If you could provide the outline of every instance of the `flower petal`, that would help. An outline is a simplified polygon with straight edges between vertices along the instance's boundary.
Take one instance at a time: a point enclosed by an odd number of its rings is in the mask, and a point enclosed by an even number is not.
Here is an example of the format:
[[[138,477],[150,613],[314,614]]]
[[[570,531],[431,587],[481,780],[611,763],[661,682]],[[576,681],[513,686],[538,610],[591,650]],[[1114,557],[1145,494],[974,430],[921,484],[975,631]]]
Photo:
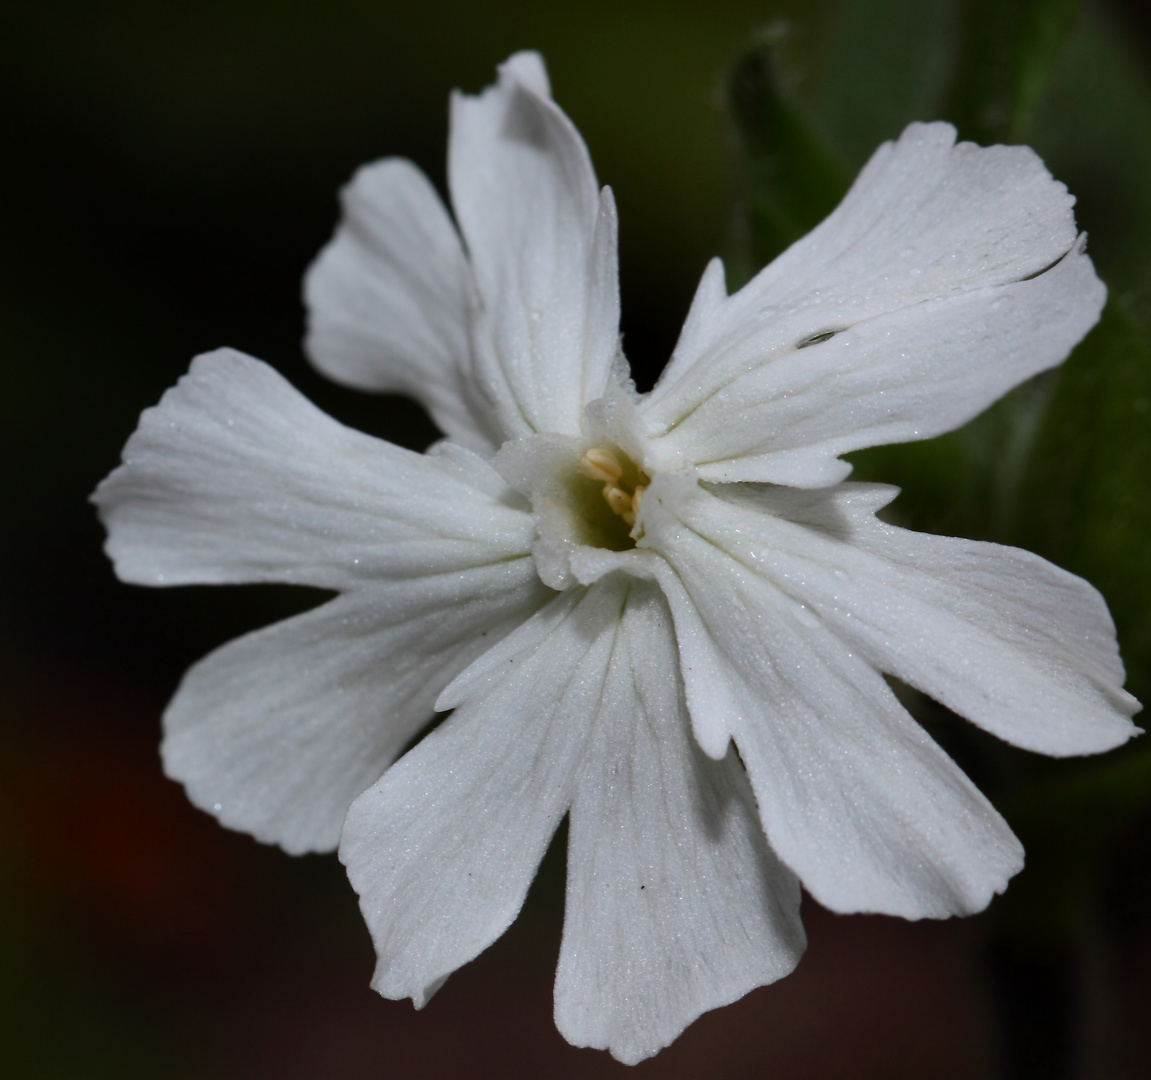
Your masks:
[[[196,358],[189,373],[154,408],[146,410],[124,453],[124,463],[101,484],[94,497],[109,532],[107,549],[122,580],[155,585],[273,581],[346,589],[368,580],[447,572],[527,554],[532,540],[531,515],[508,502],[519,499],[481,459],[458,447],[422,456],[344,427],[314,407],[269,366],[229,349]]]
[[[307,272],[304,288],[309,317],[305,348],[316,367],[336,381],[359,389],[404,392],[419,400],[450,439],[489,457],[504,439],[489,405],[479,394],[474,380],[470,332],[473,301],[470,269],[457,231],[432,185],[414,165],[404,159],[389,159],[360,168],[341,194],[343,218],[334,236]]]
[[[802,955],[805,940],[799,917],[799,884],[766,845],[744,770],[733,752],[722,763],[706,759],[692,743],[677,667],[675,639],[663,599],[652,585],[636,584],[629,595],[600,710],[571,808],[564,932],[556,981],[556,1022],[562,1034],[575,1045],[606,1049],[629,1065],[658,1052],[699,1015],[789,973]]]
[[[1122,689],[1124,678],[1113,625],[1102,597],[1086,582],[1025,551],[994,544],[915,533],[885,524],[875,517],[876,506],[888,501],[893,489],[851,483],[822,493],[743,485],[716,485],[714,503],[694,502],[683,516],[695,529],[804,606],[873,665],[909,683],[999,737],[1027,749],[1058,756],[1101,752],[1121,744],[1138,731],[1128,718],[1140,705]]]
[[[955,131],[947,124],[911,125],[896,143],[880,147],[836,212],[730,298],[718,262],[705,275],[671,364],[640,411],[657,442],[653,464],[664,470],[688,462],[710,480],[757,480],[808,486],[834,484],[851,470],[836,455],[864,446],[926,438],[961,425],[1019,382],[1061,362],[1097,319],[1106,293],[1076,237],[1070,197],[1027,147],[953,145]]]
[[[338,598],[313,611],[229,643],[190,669],[165,714],[162,753],[167,775],[185,784],[191,801],[227,825],[294,853],[334,850],[351,800],[374,783],[421,727],[432,718],[434,698],[453,676],[537,609],[551,593],[540,585],[528,557],[451,573],[371,585]]]
[[[542,60],[534,53],[519,53],[500,67],[499,81],[476,98],[457,94],[453,99],[448,171],[453,203],[470,254],[482,310],[477,339],[479,373],[486,392],[495,401],[506,439],[536,431],[573,435],[580,433],[583,406],[602,395],[619,349],[616,214],[609,191],[600,195],[586,146],[566,115],[550,100]]]
[[[351,805],[339,848],[376,946],[378,962],[372,986],[390,999],[410,996],[420,1008],[451,972],[477,955],[503,933],[519,911],[539,861],[572,799],[574,778],[604,696],[627,589],[626,579],[619,576],[587,589],[575,588],[563,593],[464,672],[440,698],[440,709],[456,704],[456,711]]]
[[[674,517],[654,482],[645,499],[647,540],[669,560],[670,568],[661,581],[673,612],[689,704],[693,710],[716,702],[715,694],[692,692],[696,679],[722,679],[729,713],[704,719],[704,727],[723,726],[734,737],[752,783],[769,844],[820,902],[835,910],[880,912],[914,919],[980,911],[1022,865],[1022,849],[1001,817],[947,756],[907,714],[876,670],[771,582]],[[708,510],[693,506],[698,520]]]

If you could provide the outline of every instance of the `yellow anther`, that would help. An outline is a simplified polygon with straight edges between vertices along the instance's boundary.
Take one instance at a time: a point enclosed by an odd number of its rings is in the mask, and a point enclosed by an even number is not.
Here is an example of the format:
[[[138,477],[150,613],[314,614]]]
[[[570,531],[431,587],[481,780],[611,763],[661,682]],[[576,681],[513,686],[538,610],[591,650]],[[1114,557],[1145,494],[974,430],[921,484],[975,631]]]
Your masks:
[[[632,513],[632,497],[622,489],[610,483],[605,483],[603,490],[603,495],[613,513],[625,519],[628,514]]]
[[[622,484],[632,484],[631,473],[625,481],[624,469],[616,452],[606,447],[592,447],[584,453],[578,463],[579,472],[585,477],[602,484],[603,497],[614,514],[630,527],[636,525],[637,515],[646,485],[638,483],[633,494]],[[647,479],[641,472],[640,477]]]
[[[622,511],[616,511],[625,523],[629,526],[634,526],[636,521],[646,486],[640,484],[630,498],[628,508]]]
[[[607,485],[611,485],[622,476],[623,470],[616,456],[610,449],[599,447],[593,447],[584,453],[579,462],[579,470],[587,478]],[[605,496],[615,509],[605,489]]]

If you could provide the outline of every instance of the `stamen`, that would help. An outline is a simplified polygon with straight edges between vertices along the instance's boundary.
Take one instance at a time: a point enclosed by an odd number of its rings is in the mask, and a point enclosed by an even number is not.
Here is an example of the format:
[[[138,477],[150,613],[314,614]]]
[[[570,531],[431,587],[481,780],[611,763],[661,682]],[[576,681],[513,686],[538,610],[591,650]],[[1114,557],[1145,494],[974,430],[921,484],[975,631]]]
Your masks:
[[[592,447],[582,456],[579,463],[579,470],[586,477],[595,481],[607,484],[612,484],[622,476],[623,470],[616,456],[610,449],[599,447]]]
[[[626,519],[626,515],[632,512],[633,502],[632,497],[622,489],[612,484],[604,484],[603,495],[609,506],[616,515]]]
[[[614,514],[630,527],[635,525],[638,511],[646,485],[638,484],[633,494],[620,485],[625,471],[614,451],[606,447],[592,447],[584,453],[578,464],[579,471],[584,477],[603,484],[603,497]]]
[[[616,511],[624,522],[629,526],[634,526],[636,521],[644,493],[646,489],[646,485],[638,485],[634,493],[630,498],[628,508],[622,511]]]

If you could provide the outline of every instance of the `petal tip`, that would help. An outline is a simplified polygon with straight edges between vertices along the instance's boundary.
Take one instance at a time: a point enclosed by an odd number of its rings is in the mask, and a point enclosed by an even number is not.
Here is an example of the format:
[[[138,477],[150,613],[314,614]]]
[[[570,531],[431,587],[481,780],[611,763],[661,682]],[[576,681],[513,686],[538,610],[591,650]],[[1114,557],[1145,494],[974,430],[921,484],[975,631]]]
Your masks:
[[[541,54],[533,50],[522,50],[511,55],[498,69],[501,77],[513,80],[542,98],[551,100],[551,88],[545,62]]]

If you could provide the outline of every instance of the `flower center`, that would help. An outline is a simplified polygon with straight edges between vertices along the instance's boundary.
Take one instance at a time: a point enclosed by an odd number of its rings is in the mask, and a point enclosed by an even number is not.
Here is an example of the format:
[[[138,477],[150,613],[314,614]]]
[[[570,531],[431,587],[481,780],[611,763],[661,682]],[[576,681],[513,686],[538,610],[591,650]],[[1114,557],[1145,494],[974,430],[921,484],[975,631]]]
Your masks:
[[[595,441],[557,434],[534,434],[504,443],[494,460],[495,469],[507,484],[530,500],[535,526],[532,554],[541,580],[552,588],[564,590],[577,581],[570,560],[585,547],[624,553],[634,548],[643,535],[643,515],[639,509],[651,477],[612,439],[601,434]],[[595,558],[584,551],[579,558]]]
[[[611,511],[629,527],[634,525],[647,484],[640,480],[647,480],[633,465],[629,471],[635,475],[625,477],[625,469],[614,451],[605,447],[593,447],[586,451],[579,461],[579,470],[582,475],[603,485],[602,494]]]

